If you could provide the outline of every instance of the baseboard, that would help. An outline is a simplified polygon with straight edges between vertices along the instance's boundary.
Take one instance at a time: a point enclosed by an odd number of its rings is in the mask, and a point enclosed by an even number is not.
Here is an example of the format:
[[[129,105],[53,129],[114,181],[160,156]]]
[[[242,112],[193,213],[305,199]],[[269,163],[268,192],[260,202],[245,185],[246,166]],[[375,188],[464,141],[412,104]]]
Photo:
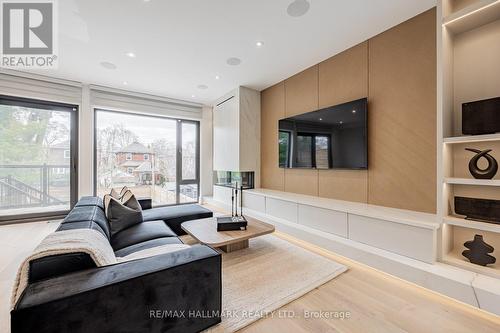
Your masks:
[[[497,279],[438,262],[430,264],[348,239],[292,222],[281,219],[246,208],[243,214],[273,224],[277,230],[325,249],[397,277],[465,303],[482,309],[500,316],[500,285]],[[203,201],[224,210],[229,210],[231,206],[207,196]]]

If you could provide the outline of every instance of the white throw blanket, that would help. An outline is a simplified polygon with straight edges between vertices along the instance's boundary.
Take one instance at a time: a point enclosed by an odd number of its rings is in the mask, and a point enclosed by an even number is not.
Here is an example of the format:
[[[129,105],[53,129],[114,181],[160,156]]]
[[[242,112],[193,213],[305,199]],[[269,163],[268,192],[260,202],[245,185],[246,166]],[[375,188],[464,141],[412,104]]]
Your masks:
[[[118,263],[108,239],[98,231],[91,229],[75,229],[56,232],[49,235],[36,247],[32,254],[25,259],[19,268],[14,285],[11,300],[11,309],[13,309],[28,284],[30,262],[36,259],[49,256],[72,253],[85,253],[89,254],[98,267]]]

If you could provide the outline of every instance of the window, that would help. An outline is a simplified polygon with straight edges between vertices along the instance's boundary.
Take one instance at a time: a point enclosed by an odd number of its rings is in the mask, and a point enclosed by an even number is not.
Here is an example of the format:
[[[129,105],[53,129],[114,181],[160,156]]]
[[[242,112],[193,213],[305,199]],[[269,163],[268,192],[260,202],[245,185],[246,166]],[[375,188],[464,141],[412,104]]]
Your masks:
[[[197,202],[199,195],[199,122],[103,110],[97,109],[95,113],[95,146],[96,150],[95,171],[95,193],[101,196],[109,192],[111,188],[128,187],[139,197],[151,198],[155,206]]]
[[[67,213],[76,200],[76,167],[77,127],[78,111],[76,106],[50,102],[4,96],[0,96],[0,220],[16,220],[43,217],[51,217],[60,216]]]

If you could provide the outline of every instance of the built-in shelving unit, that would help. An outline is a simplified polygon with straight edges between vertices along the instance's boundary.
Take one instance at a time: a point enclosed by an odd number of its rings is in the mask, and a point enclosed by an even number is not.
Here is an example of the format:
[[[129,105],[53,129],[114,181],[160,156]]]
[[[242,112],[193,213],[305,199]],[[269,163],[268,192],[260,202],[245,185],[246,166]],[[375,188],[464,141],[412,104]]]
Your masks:
[[[500,141],[500,134],[489,134],[485,135],[480,135],[466,136],[446,137],[443,139],[443,143],[448,144],[469,143],[479,142],[496,141]]]
[[[449,252],[444,256],[442,261],[447,264],[471,271],[481,274],[500,279],[500,266],[497,264],[487,267],[473,264],[468,261],[462,256],[461,251],[455,252]]]
[[[455,34],[459,34],[474,29],[483,25],[494,21],[500,18],[500,1],[496,0],[481,0],[474,2],[470,5],[443,18],[443,24],[447,29]]]
[[[444,183],[449,184],[462,185],[483,186],[500,186],[500,180],[491,179],[481,179],[465,178],[461,178],[447,177],[444,179]]]
[[[464,153],[464,148],[491,149],[494,157],[500,160],[500,133],[480,135],[463,135],[461,128],[461,107],[462,103],[480,100],[499,96],[500,77],[491,73],[500,73],[500,47],[495,38],[500,32],[500,0],[441,0],[438,12],[438,67],[439,71],[438,102],[439,117],[438,142],[442,148],[438,151],[439,179],[438,185],[439,197],[443,199],[438,205],[438,213],[443,220],[440,261],[470,271],[500,279],[500,224],[469,220],[454,214],[454,196],[491,199],[500,199],[500,179],[475,179],[469,174],[467,166],[470,156]],[[483,235],[485,241],[495,248],[493,255],[497,258],[497,263],[486,267],[470,263],[462,254],[465,249],[463,243],[474,238],[475,233]]]
[[[454,216],[447,216],[443,218],[443,222],[447,224],[466,228],[493,232],[500,233],[500,224],[497,224],[477,221],[466,219],[462,217]]]

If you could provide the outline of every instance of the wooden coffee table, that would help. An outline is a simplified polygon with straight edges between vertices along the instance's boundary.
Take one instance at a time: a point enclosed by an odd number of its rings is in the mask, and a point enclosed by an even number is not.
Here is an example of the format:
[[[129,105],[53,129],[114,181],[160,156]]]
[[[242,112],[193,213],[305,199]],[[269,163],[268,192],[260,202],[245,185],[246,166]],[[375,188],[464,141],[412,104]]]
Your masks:
[[[225,252],[230,252],[246,248],[249,246],[249,239],[274,232],[275,229],[273,225],[248,217],[246,217],[248,223],[247,230],[223,231],[217,231],[217,226],[216,217],[183,222],[181,226],[183,230],[201,243],[220,249]]]

